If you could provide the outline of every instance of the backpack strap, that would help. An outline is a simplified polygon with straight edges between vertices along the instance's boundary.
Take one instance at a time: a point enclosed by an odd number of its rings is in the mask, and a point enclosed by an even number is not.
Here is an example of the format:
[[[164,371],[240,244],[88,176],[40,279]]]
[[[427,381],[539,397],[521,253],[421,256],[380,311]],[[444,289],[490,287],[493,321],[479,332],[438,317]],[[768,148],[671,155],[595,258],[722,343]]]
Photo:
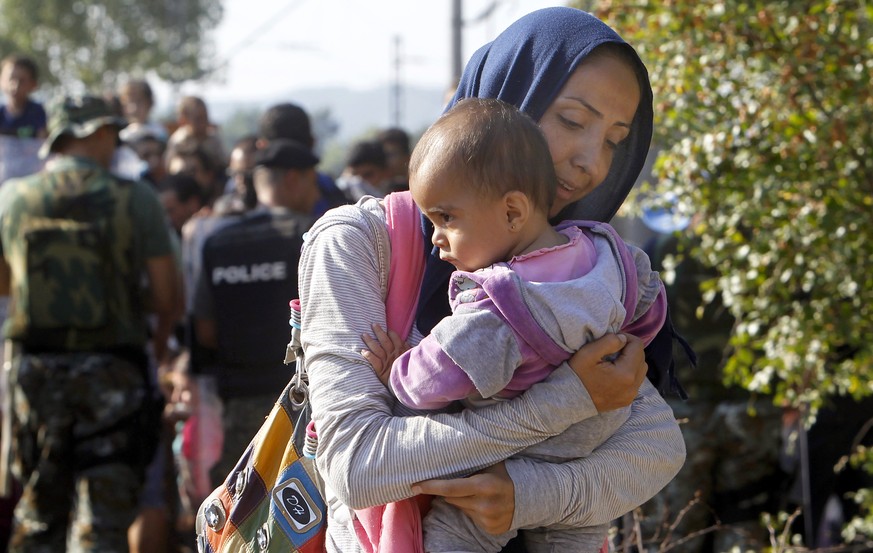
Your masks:
[[[418,298],[425,267],[424,246],[421,236],[420,213],[409,192],[405,191],[390,194],[383,199],[387,226],[391,247],[386,304],[387,326],[406,339],[410,333],[415,317]]]
[[[421,234],[420,213],[408,191],[389,194],[383,199],[387,228],[391,244],[386,311],[388,327],[406,339],[410,333],[415,317],[418,298],[425,267],[424,244]],[[417,496],[400,501],[355,511],[354,528],[361,548],[367,553],[423,553],[422,518],[429,508],[430,496]]]
[[[572,226],[580,228],[594,230],[612,235],[612,243],[621,260],[625,281],[625,293],[622,299],[626,315],[621,327],[623,328],[632,322],[635,313],[638,300],[638,277],[635,263],[632,255],[626,244],[617,232],[608,224],[596,221],[581,220],[563,222],[556,228],[560,229]]]

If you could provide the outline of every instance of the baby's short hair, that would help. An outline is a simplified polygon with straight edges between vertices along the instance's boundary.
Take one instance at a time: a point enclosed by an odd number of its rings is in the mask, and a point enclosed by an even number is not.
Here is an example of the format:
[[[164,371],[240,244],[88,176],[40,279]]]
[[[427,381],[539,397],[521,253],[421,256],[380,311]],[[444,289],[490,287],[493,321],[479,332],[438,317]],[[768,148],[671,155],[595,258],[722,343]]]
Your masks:
[[[410,181],[438,173],[465,180],[466,185],[476,188],[481,193],[496,197],[517,190],[529,197],[536,208],[548,213],[556,195],[557,179],[547,141],[536,123],[512,105],[497,99],[485,98],[467,98],[459,102],[436,121],[420,138],[410,160]]]

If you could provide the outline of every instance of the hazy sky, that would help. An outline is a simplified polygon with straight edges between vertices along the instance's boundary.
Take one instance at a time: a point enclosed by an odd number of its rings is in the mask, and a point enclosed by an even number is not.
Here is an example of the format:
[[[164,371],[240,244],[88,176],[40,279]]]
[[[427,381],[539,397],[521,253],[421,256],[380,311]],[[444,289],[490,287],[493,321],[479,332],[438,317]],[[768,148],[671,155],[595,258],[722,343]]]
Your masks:
[[[225,11],[223,20],[214,35],[218,58],[227,62],[223,74],[206,83],[187,83],[182,92],[201,95],[212,101],[237,100],[256,100],[289,90],[335,85],[364,90],[395,82],[395,36],[400,38],[400,81],[408,86],[447,87],[451,72],[450,38],[451,0],[224,0]],[[513,21],[531,11],[548,6],[563,5],[567,2],[539,0],[465,0],[462,14],[467,22],[463,35],[463,62],[467,60],[474,50],[491,39]],[[477,22],[471,21],[495,4],[490,17]]]

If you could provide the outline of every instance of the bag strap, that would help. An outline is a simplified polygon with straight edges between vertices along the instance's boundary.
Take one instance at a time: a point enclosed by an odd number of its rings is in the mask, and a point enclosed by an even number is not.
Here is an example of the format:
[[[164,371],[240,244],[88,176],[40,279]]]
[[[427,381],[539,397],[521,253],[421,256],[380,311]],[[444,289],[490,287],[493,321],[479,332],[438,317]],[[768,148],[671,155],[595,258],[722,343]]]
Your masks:
[[[390,193],[382,202],[386,215],[386,225],[391,246],[386,303],[387,326],[407,340],[414,321],[419,290],[425,267],[424,248],[421,238],[420,213],[409,192]],[[308,382],[301,340],[300,299],[294,299],[289,303],[291,334],[291,338],[286,348],[284,364],[297,363],[295,374],[292,378],[292,404],[296,411],[305,406],[308,399]]]

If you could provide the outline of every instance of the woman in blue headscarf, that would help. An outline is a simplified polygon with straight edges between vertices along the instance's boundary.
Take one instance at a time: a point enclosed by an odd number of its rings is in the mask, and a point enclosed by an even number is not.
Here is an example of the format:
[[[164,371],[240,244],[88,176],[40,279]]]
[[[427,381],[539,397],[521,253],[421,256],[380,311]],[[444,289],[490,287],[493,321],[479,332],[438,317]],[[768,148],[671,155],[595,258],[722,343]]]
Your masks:
[[[474,411],[423,416],[399,406],[359,353],[364,346],[361,337],[375,323],[386,327],[387,266],[425,265],[407,309],[414,322],[407,341],[417,343],[448,311],[446,279],[453,268],[435,255],[410,256],[397,239],[389,243],[387,227],[394,219],[387,207],[373,198],[327,213],[308,234],[300,265],[303,339],[310,382],[310,399],[319,436],[318,468],[326,483],[329,514],[327,551],[365,551],[356,539],[353,509],[394,502],[421,492],[442,495],[488,532],[563,524],[581,527],[605,523],[647,501],[675,475],[684,460],[684,444],[672,412],[651,384],[646,381],[641,342],[633,337],[609,335],[585,347],[543,381],[515,399]],[[467,66],[454,101],[468,96],[495,97],[516,105],[538,121],[546,136],[561,185],[552,212],[605,221],[611,218],[632,187],[647,154],[652,124],[651,90],[645,68],[632,48],[603,23],[587,13],[568,8],[550,8],[526,15],[475,54]],[[630,420],[588,458],[561,464],[531,463],[508,457],[590,416],[631,404]],[[430,243],[431,229],[423,225],[419,246]],[[614,363],[602,358],[620,350]]]

